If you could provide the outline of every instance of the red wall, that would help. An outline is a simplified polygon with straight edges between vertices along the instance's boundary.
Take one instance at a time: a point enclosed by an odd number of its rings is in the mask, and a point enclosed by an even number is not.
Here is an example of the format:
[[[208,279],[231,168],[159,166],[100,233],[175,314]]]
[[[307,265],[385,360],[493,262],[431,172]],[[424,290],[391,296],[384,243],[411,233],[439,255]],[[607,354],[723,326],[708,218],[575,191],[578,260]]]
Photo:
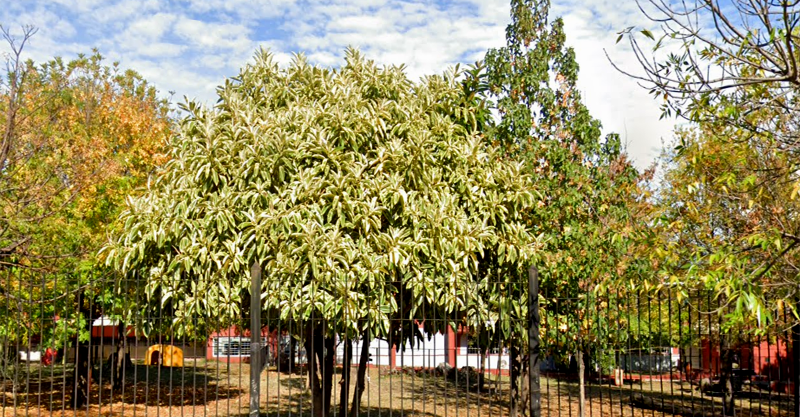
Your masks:
[[[752,369],[757,375],[767,375],[770,380],[779,380],[784,381],[790,379],[792,371],[791,356],[792,352],[785,341],[778,339],[771,343],[764,341],[759,343],[743,344],[738,347],[741,369]],[[703,340],[701,346],[703,370],[715,374],[719,374],[721,361],[719,347],[711,344],[708,340]]]

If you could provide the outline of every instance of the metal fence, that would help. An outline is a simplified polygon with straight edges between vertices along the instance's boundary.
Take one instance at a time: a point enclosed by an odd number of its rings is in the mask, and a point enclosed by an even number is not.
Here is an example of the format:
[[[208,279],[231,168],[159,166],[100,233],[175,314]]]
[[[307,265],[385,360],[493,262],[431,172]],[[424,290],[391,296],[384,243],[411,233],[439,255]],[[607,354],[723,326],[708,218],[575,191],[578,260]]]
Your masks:
[[[356,416],[500,416],[527,415],[531,410],[543,416],[721,416],[797,416],[797,381],[789,316],[777,316],[775,331],[758,333],[747,327],[727,328],[719,316],[725,304],[705,293],[680,297],[668,292],[647,295],[615,294],[598,297],[543,286],[538,292],[539,316],[526,316],[520,324],[532,332],[517,346],[488,340],[475,329],[463,325],[460,317],[437,318],[452,325],[442,332],[426,333],[422,321],[405,322],[403,328],[418,326],[420,337],[393,346],[384,338],[344,340],[340,337],[326,338],[322,355],[330,354],[334,377],[317,382],[329,392],[330,416],[343,416],[342,399],[350,403],[358,387],[358,363],[368,363],[363,376],[364,388]],[[9,272],[0,277],[0,412],[3,416],[56,415],[79,416],[249,416],[253,407],[266,416],[313,416],[309,355],[316,347],[294,323],[271,325],[270,317],[249,315],[251,301],[242,306],[242,317],[228,322],[210,322],[191,317],[195,331],[191,336],[174,330],[175,317],[167,310],[141,302],[124,315],[119,310],[120,283],[110,277],[58,277]],[[733,410],[725,409],[726,392],[733,392]],[[527,349],[539,340],[535,356]],[[526,372],[532,360],[539,372]]]

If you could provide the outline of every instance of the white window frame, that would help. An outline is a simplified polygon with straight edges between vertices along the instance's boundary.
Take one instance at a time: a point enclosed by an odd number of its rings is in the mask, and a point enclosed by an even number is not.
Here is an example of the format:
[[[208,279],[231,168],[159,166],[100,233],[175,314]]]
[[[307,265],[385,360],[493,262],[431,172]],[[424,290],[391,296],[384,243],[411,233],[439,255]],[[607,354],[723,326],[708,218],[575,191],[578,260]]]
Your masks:
[[[219,358],[241,358],[250,357],[251,355],[250,345],[251,341],[250,337],[232,336],[220,336],[212,338],[212,357]],[[267,341],[267,337],[262,337],[262,346],[266,345]],[[239,347],[232,347],[226,346],[232,343],[237,343]],[[234,350],[236,354],[229,353]]]

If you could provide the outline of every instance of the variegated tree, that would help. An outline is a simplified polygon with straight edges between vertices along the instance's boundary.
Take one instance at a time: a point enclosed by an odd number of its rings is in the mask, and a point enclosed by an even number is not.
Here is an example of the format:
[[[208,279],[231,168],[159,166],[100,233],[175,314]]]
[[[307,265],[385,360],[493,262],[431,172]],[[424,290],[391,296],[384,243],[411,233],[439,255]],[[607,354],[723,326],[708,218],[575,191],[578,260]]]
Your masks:
[[[250,291],[249,267],[254,261],[263,265],[262,311],[305,339],[308,356],[314,416],[328,415],[335,335],[345,340],[414,335],[392,324],[399,320],[423,322],[430,332],[454,323],[436,319],[458,316],[481,281],[481,261],[490,252],[506,267],[523,269],[537,247],[520,214],[536,205],[536,195],[519,164],[507,161],[483,141],[476,127],[479,110],[464,98],[455,72],[427,77],[417,84],[408,80],[401,67],[380,68],[351,49],[342,68],[332,69],[313,67],[300,55],[287,69],[280,69],[269,54],[261,50],[239,75],[218,89],[219,102],[212,110],[189,102],[168,163],[143,197],[131,200],[124,216],[126,232],[104,250],[109,263],[128,277],[139,276],[145,283],[141,296],[175,316],[174,330],[188,334],[218,319],[239,316]],[[357,413],[367,355],[362,353],[358,383],[351,413]]]

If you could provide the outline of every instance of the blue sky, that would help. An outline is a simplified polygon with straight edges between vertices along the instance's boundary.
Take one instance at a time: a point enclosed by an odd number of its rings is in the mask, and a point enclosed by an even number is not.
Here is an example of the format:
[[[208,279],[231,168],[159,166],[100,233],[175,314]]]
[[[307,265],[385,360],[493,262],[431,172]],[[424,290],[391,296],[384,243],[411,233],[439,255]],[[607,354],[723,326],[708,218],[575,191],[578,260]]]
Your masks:
[[[385,64],[406,64],[409,76],[416,78],[424,74],[441,71],[456,63],[471,63],[482,58],[487,49],[504,45],[504,30],[510,19],[508,0],[353,0],[345,1],[299,0],[20,0],[6,3],[0,10],[0,24],[19,34],[20,24],[35,25],[39,31],[25,50],[25,57],[41,62],[54,56],[69,58],[97,47],[110,61],[119,61],[122,67],[135,69],[165,93],[173,91],[177,101],[186,96],[213,104],[214,89],[226,77],[234,76],[260,45],[269,48],[280,62],[287,63],[294,52],[304,52],[313,63],[338,66],[345,47],[357,46],[370,58]],[[619,132],[626,142],[629,152],[640,167],[650,164],[658,154],[663,140],[669,143],[675,120],[659,121],[658,104],[637,84],[614,70],[605,58],[604,49],[623,67],[636,71],[637,64],[623,42],[616,44],[616,32],[628,26],[645,27],[649,24],[632,1],[589,0],[552,0],[551,15],[561,15],[565,21],[568,43],[575,48],[581,69],[579,86],[593,115],[602,121],[606,132]],[[7,45],[0,45],[0,51],[8,51]]]

